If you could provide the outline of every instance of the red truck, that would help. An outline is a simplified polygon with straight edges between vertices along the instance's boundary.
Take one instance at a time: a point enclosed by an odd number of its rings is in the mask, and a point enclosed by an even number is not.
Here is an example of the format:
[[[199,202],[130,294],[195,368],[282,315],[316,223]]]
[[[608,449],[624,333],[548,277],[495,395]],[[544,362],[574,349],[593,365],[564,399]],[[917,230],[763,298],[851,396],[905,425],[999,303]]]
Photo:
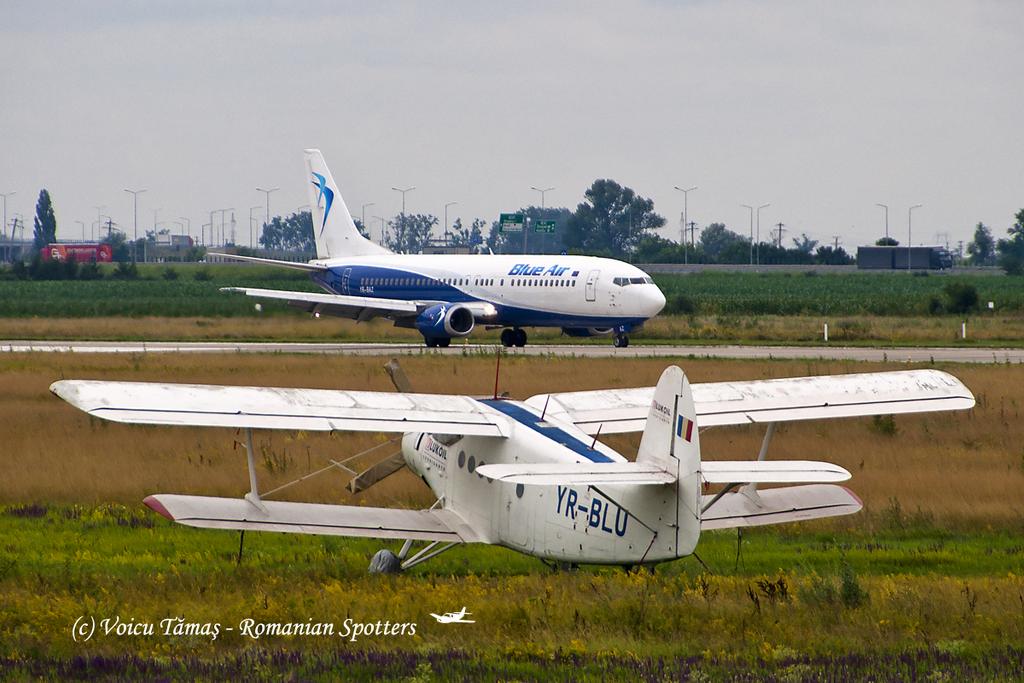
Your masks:
[[[91,243],[80,243],[76,244],[66,243],[54,243],[47,245],[40,250],[40,256],[43,261],[58,261],[62,262],[73,260],[79,263],[98,262],[112,262],[112,252],[109,244]]]

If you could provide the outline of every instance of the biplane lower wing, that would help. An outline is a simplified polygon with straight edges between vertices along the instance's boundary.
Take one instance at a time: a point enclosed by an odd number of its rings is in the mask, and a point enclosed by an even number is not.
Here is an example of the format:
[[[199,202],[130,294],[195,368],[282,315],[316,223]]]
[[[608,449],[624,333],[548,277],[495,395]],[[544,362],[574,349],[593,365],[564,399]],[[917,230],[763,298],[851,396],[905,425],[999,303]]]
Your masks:
[[[478,540],[476,533],[457,515],[449,510],[411,510],[262,500],[259,507],[245,499],[167,494],[156,494],[145,498],[145,504],[156,512],[177,523],[202,528],[266,531],[306,534],[450,542],[473,542]]]
[[[701,531],[727,529],[804,521],[856,513],[863,507],[860,499],[845,487],[826,484],[813,484],[761,490],[741,489],[737,492],[725,494],[715,502],[712,495],[703,495],[703,506],[711,505],[701,516]]]

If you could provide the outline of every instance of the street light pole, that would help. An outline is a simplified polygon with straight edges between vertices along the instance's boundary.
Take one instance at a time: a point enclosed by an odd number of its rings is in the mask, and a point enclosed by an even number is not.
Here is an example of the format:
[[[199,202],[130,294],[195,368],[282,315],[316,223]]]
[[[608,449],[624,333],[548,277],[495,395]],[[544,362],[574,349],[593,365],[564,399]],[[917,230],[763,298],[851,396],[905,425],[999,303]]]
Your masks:
[[[681,233],[681,238],[680,243],[685,246],[685,233],[688,220],[688,192],[697,189],[697,186],[693,186],[688,188],[684,188],[677,186],[673,187],[684,194],[684,202],[683,223]]]
[[[380,221],[380,229],[381,233],[379,244],[380,246],[384,246],[385,237],[386,221],[384,217],[374,215],[371,217]]]
[[[191,239],[191,228],[190,219],[186,217],[179,216],[178,218],[186,223],[186,235]]]
[[[889,208],[887,204],[877,203],[875,205],[884,209],[885,221],[885,236],[888,241],[889,235],[889,231],[888,212]]]
[[[911,247],[912,243],[911,239],[912,211],[923,206],[922,204],[916,204],[908,208],[908,264],[907,266],[908,272],[911,268]]]
[[[256,189],[257,191],[265,193],[266,197],[266,209],[265,226],[269,226],[271,218],[270,215],[269,202],[269,198],[271,193],[280,189],[281,188],[276,187],[265,189],[258,187]]]
[[[754,216],[754,207],[750,205],[741,204],[741,206],[748,209],[750,213],[750,265],[753,265],[753,252],[754,236],[753,232],[754,228],[753,226]]]
[[[547,191],[550,191],[556,189],[553,187],[539,188],[535,186],[531,186],[531,189],[536,191],[540,193],[541,197],[541,205],[542,211],[545,207],[545,195]]]
[[[401,238],[405,240],[406,214],[405,216],[406,208],[406,193],[415,189],[415,185],[404,189],[392,187],[393,190],[402,193],[402,207],[400,228],[401,234]]]
[[[757,265],[760,265],[759,258],[759,247],[760,243],[759,230],[759,218],[761,209],[771,206],[769,202],[761,205],[757,207],[757,242],[756,253],[757,257],[756,259]]]
[[[374,203],[367,203],[362,205],[361,216],[361,220],[363,228],[368,236],[370,234],[369,229],[366,223],[365,214],[365,209],[370,206],[374,206]]]
[[[134,232],[132,256],[133,262],[138,258],[136,253],[138,236],[137,233],[137,199],[138,195],[148,190],[144,189],[134,190],[125,188],[124,191],[133,195]]]
[[[413,186],[408,188],[402,189],[396,187],[392,187],[392,189],[402,194],[402,213],[403,218],[406,210],[406,193],[415,189],[417,189]]]
[[[0,195],[3,199],[3,224],[2,233],[0,233],[0,236],[6,238],[7,219],[7,207],[6,202],[8,197],[16,194],[16,191],[5,193],[0,193]],[[13,242],[14,236],[14,231],[12,228],[12,234],[11,238]]]
[[[252,212],[262,207],[257,206],[249,208],[249,218],[250,240],[250,248],[255,248],[254,235],[254,231],[253,227],[254,223],[254,220]]]
[[[449,233],[447,213],[448,207],[453,205],[457,205],[459,202],[451,202],[444,204],[444,229],[445,247],[447,248],[449,245]]]

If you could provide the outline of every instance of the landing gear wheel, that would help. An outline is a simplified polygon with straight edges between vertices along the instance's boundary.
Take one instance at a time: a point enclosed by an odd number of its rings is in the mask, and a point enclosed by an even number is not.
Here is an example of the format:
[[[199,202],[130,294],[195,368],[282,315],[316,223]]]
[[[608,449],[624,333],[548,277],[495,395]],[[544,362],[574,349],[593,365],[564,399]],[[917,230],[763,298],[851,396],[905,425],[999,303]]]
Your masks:
[[[401,561],[391,550],[383,549],[374,554],[368,569],[369,573],[374,574],[395,574],[402,572]]]
[[[501,331],[500,337],[500,341],[504,347],[511,347],[515,344],[514,329],[506,328]]]
[[[628,347],[629,343],[629,337],[625,334],[617,334],[614,338],[613,343],[614,347],[619,348],[624,348]]]
[[[439,338],[435,340],[437,346],[441,348],[445,348],[449,347],[452,338],[448,338],[442,337],[444,338]]]
[[[432,348],[438,346],[438,341],[436,338],[426,337],[425,339],[425,343],[427,347]]]
[[[525,347],[527,340],[527,334],[524,330],[520,329],[513,330],[513,340],[515,347]]]

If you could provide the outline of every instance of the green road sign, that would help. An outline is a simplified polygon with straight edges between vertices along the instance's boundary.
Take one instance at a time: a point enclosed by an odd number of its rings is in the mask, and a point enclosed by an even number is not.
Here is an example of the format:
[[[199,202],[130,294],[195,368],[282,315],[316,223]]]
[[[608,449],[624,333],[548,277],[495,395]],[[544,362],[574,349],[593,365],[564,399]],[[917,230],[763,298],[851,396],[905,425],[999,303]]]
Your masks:
[[[554,233],[556,229],[556,222],[553,220],[538,220],[535,224],[534,231],[537,233]]]
[[[499,220],[500,232],[523,232],[524,213],[502,213]]]

